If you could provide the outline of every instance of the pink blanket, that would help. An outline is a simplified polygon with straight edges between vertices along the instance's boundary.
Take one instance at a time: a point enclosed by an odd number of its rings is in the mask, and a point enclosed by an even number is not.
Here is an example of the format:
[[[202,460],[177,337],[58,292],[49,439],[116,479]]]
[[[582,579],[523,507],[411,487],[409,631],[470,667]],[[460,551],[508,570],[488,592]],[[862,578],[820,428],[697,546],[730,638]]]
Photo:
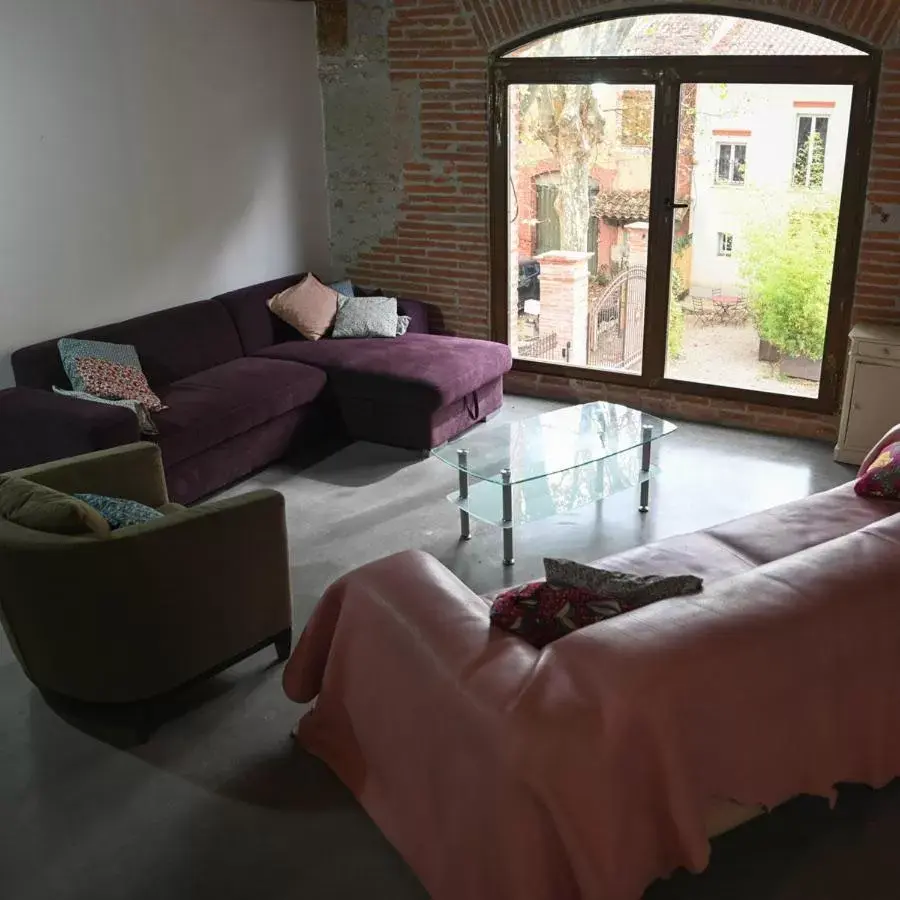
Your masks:
[[[727,546],[717,563],[724,577],[701,595],[668,600],[570,635],[541,651],[487,626],[489,607],[433,558],[411,551],[364,567],[337,582],[324,596],[284,673],[285,692],[300,703],[319,699],[299,724],[298,741],[332,767],[410,864],[435,900],[636,900],[651,881],[679,866],[702,871],[709,857],[704,814],[717,799],[773,806],[801,793],[831,796],[837,781],[882,785],[900,773],[900,517],[891,517],[755,568]],[[887,514],[859,500],[835,534],[851,528],[848,522]],[[680,567],[705,546],[684,538]]]

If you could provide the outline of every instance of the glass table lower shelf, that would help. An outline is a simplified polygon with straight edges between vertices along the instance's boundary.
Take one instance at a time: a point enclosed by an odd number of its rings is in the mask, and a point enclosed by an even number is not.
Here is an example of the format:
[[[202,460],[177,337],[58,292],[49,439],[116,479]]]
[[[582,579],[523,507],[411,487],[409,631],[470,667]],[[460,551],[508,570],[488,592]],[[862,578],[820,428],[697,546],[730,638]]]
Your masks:
[[[651,463],[653,443],[676,430],[675,424],[636,409],[601,401],[562,408],[505,425],[481,426],[432,451],[432,455],[458,471],[460,489],[447,497],[459,508],[461,537],[465,540],[471,537],[470,521],[471,517],[502,529],[504,565],[513,564],[513,527],[571,511],[632,487],[640,486],[640,511],[648,511],[650,480],[656,469]]]
[[[471,535],[469,517],[504,530],[504,565],[514,564],[513,541],[513,527],[568,513],[634,487],[641,486],[641,512],[647,512],[649,500],[649,481],[660,471],[656,464],[643,468],[642,453],[620,455],[606,460],[591,462],[579,467],[517,484],[506,485],[492,481],[472,481],[461,471],[461,482],[465,477],[467,484],[446,497],[461,511],[461,538],[468,540]],[[504,495],[509,492],[509,510],[504,506]]]

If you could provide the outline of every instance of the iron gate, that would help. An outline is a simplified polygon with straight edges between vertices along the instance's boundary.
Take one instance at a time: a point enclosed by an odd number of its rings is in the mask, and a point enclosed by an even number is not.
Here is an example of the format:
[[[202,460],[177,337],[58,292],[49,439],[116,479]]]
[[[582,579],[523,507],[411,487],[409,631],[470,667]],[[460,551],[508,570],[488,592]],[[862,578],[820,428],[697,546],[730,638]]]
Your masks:
[[[633,266],[624,270],[608,284],[600,295],[589,304],[588,319],[588,366],[611,369],[640,370],[643,344],[646,285],[646,267]]]

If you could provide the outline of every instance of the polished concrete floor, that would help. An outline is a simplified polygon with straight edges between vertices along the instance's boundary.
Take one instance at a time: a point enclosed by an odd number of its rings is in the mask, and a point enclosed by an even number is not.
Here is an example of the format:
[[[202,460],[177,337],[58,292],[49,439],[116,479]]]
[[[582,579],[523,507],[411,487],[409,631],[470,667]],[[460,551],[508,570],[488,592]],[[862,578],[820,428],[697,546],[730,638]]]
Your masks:
[[[269,651],[188,692],[147,745],[128,747],[129,732],[117,723],[52,711],[0,648],[0,874],[2,900],[159,900],[374,897],[407,900],[426,897],[415,877],[341,785],[319,762],[296,749],[287,735],[301,710],[280,693],[280,670]],[[638,516],[635,491],[519,530],[515,568],[502,569],[498,532],[477,524],[472,542],[459,544],[455,511],[443,498],[454,486],[455,472],[434,459],[424,461],[381,447],[357,443],[305,472],[275,466],[234,490],[271,485],[287,495],[296,621],[301,626],[322,590],[337,576],[370,559],[413,546],[432,552],[476,590],[483,591],[539,575],[543,555],[562,554],[587,561],[628,546],[715,523],[842,483],[853,473],[832,461],[827,445],[686,424],[658,445],[659,474],[649,515]],[[822,800],[801,800],[715,841],[711,868],[700,877],[682,873],[649,888],[647,900],[810,900],[876,900],[900,897],[900,788],[846,790],[834,812]],[[549,403],[510,397],[497,423],[554,407]]]

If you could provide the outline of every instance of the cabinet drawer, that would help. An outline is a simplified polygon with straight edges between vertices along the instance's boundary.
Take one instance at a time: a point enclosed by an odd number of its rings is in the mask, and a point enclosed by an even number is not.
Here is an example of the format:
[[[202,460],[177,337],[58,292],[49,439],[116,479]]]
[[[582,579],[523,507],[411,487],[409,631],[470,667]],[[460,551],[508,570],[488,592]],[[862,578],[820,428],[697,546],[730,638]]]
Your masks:
[[[866,341],[860,341],[854,344],[855,353],[860,357],[868,359],[894,360],[900,363],[900,346]]]

